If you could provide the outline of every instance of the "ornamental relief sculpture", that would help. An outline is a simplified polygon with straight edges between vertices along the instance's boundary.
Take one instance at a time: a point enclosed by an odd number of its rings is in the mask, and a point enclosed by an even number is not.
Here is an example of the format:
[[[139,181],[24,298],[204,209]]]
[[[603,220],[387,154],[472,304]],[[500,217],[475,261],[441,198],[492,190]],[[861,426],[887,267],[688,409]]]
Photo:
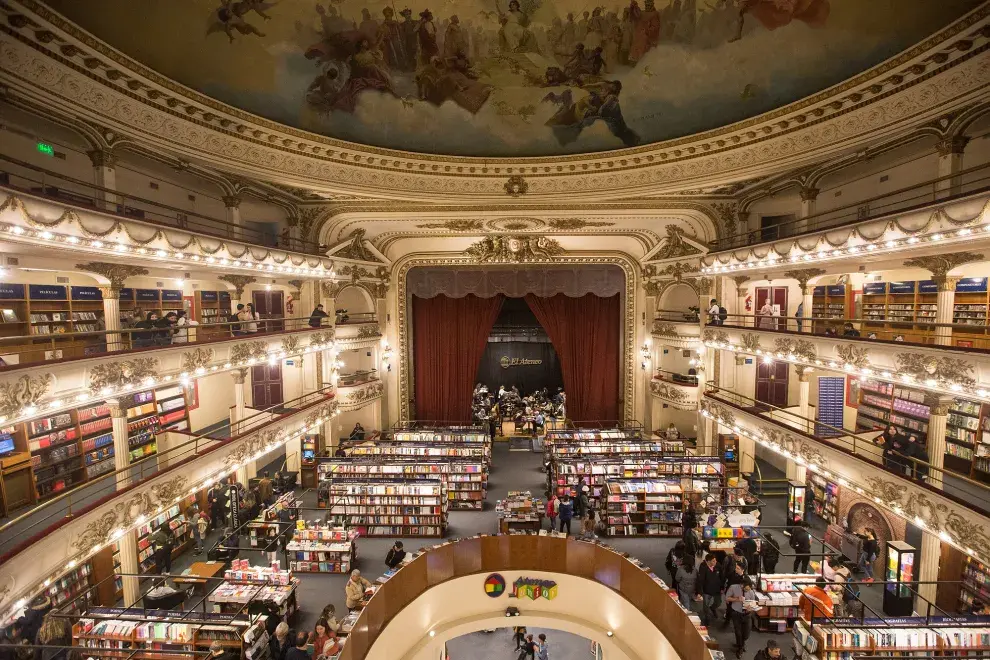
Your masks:
[[[689,404],[691,397],[679,388],[658,380],[652,380],[650,384],[650,388],[653,395],[677,405],[682,405]],[[694,408],[693,403],[689,406]]]
[[[837,354],[844,364],[850,364],[858,368],[868,367],[870,364],[869,353],[868,349],[859,347],[851,344],[846,344],[836,345],[835,349]]]
[[[11,380],[0,383],[0,416],[10,417],[16,414],[25,407],[38,405],[55,384],[55,377],[51,372],[37,375],[25,374],[15,380]]]
[[[241,362],[246,361],[252,358],[256,359],[263,359],[267,357],[267,345],[261,341],[253,341],[236,344],[230,349],[230,362]]]
[[[899,370],[907,373],[920,380],[935,380],[939,385],[946,386],[958,385],[964,387],[975,387],[976,381],[969,374],[974,372],[975,368],[972,364],[958,358],[938,357],[912,353],[897,354],[895,359]]]
[[[146,357],[94,365],[91,369],[89,377],[89,388],[94,394],[107,387],[116,389],[126,386],[138,386],[146,379],[155,378],[160,370],[158,358]]]
[[[559,254],[563,253],[563,249],[556,240],[542,236],[512,235],[496,235],[487,237],[473,244],[465,251],[466,255],[473,257],[480,263],[521,263],[537,261],[549,261]]]
[[[209,348],[197,347],[194,351],[182,353],[181,369],[185,372],[194,372],[198,369],[209,367],[214,358],[215,353],[213,348]]]

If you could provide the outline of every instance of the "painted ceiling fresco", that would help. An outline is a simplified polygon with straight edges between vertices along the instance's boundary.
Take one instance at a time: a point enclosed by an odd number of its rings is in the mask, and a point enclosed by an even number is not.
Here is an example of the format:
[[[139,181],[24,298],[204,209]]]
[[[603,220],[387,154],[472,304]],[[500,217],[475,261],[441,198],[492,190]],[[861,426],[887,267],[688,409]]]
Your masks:
[[[651,143],[712,129],[766,112],[834,85],[910,47],[981,4],[980,0],[613,0],[602,5],[582,0],[355,0],[50,0],[49,5],[98,37],[167,77],[226,103],[282,123],[353,142],[425,153],[476,156],[541,156],[602,151]]]

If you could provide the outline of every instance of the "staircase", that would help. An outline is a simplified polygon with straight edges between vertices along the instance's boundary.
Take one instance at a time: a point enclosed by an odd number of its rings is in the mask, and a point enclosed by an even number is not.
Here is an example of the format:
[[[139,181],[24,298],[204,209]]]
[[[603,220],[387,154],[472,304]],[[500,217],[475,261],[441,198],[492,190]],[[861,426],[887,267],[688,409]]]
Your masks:
[[[784,473],[768,464],[761,465],[761,460],[754,460],[754,473],[747,475],[750,485],[750,489],[753,494],[762,499],[788,496],[789,481]]]

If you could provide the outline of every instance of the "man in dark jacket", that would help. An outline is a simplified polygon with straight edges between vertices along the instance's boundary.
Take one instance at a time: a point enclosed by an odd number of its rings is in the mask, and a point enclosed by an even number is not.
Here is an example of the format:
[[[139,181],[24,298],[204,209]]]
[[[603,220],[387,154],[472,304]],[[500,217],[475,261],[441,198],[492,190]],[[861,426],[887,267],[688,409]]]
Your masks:
[[[809,569],[811,546],[811,536],[808,530],[808,524],[804,521],[799,521],[793,531],[791,537],[790,546],[797,554],[794,561],[793,568],[793,573],[807,573]]]
[[[702,597],[702,610],[701,615],[702,623],[707,626],[715,622],[717,616],[716,611],[721,602],[722,586],[722,580],[717,567],[717,561],[715,555],[707,553],[704,562],[699,569],[695,585],[696,593]]]
[[[571,532],[571,522],[574,512],[573,504],[569,494],[565,492],[560,500],[559,514],[559,532],[565,532],[569,535]]]
[[[776,565],[780,557],[780,551],[778,543],[769,532],[764,536],[760,552],[763,568],[763,572],[771,574],[775,572]]]
[[[395,569],[400,566],[401,566],[406,555],[406,553],[403,548],[403,543],[400,541],[396,541],[393,546],[388,552],[385,559],[385,562],[388,569]]]
[[[313,311],[309,319],[309,326],[315,328],[321,327],[322,323],[322,319],[330,316],[325,312],[323,304],[318,304]]]
[[[760,649],[754,657],[754,660],[777,660],[782,658],[782,652],[777,642],[773,640],[768,640],[766,647],[764,649]]]
[[[739,549],[746,561],[747,568],[746,573],[752,575],[756,575],[758,571],[758,547],[755,539],[751,537],[747,537],[738,541],[735,547]]]
[[[742,584],[746,578],[746,569],[745,558],[739,554],[728,555],[725,561],[724,568],[724,588],[726,591],[735,584]],[[727,606],[724,620],[727,624],[731,622],[732,608]],[[735,552],[738,553],[738,548]]]

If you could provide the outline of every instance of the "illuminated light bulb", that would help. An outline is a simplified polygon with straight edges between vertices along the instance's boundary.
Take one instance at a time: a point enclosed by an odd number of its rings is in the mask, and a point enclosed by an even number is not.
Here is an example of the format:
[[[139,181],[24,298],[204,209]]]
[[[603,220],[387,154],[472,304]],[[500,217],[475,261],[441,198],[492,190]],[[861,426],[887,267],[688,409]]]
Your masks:
[[[104,244],[100,241],[91,241],[91,246],[96,248],[100,248],[104,247]]]
[[[58,399],[53,401],[49,403],[49,407],[52,408],[58,408],[62,406],[64,402],[62,400]]]
[[[190,258],[194,261],[200,261],[200,259],[201,259],[199,255],[194,255]]]
[[[892,248],[896,246],[897,245],[896,241],[891,240],[887,240],[884,245],[888,248]]]
[[[164,250],[159,250],[157,251],[156,252],[156,256],[162,258],[166,257],[168,253]]]
[[[857,254],[860,250],[857,246],[853,246],[848,249],[850,254]]]
[[[950,387],[950,391],[958,392],[962,390],[962,386],[957,383],[953,383]]]
[[[70,244],[77,244],[79,243],[79,239],[75,236],[71,236],[66,239],[66,241]]]
[[[38,409],[36,405],[30,405],[25,407],[21,412],[25,415],[33,415]]]
[[[942,239],[943,235],[939,233],[934,234],[929,238],[933,241],[938,241]]]
[[[80,394],[76,396],[76,401],[80,402],[84,402],[90,398],[88,394],[84,393]]]
[[[24,229],[18,226],[14,226],[11,230],[15,235],[21,235],[25,233]]]
[[[183,259],[185,255],[184,254],[180,252],[177,252],[173,254],[173,258],[178,259]]]
[[[868,244],[865,248],[869,251],[873,251],[876,249],[876,245],[874,244]]]
[[[966,236],[971,234],[972,230],[968,228],[964,228],[964,229],[959,230],[958,234],[961,236]]]
[[[68,568],[70,569],[74,568],[77,564],[76,560],[70,560],[67,565]]]
[[[915,244],[919,242],[919,238],[912,236],[906,241],[910,244]]]
[[[146,255],[148,254],[148,250],[147,249],[142,247],[137,250],[138,254],[142,255]]]
[[[930,379],[926,379],[925,384],[930,387],[936,387],[938,384],[937,380],[929,378]]]
[[[50,232],[46,231],[42,231],[40,235],[41,238],[46,240],[50,240],[55,236]]]

